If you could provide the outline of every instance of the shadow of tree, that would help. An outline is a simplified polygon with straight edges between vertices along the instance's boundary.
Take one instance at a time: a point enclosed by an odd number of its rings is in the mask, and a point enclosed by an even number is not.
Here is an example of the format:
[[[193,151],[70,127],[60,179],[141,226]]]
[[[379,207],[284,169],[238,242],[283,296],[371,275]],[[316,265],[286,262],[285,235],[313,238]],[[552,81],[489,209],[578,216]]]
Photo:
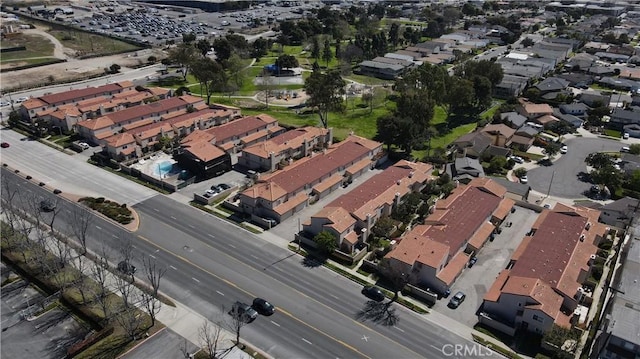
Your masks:
[[[363,321],[370,321],[374,323],[389,326],[393,326],[397,324],[399,320],[395,307],[392,307],[393,301],[385,302],[369,301],[366,302],[363,308],[356,313],[356,319]]]
[[[303,258],[301,262],[304,267],[311,268],[316,268],[322,266],[323,264],[326,260],[326,258],[323,258],[315,256],[307,256]]]

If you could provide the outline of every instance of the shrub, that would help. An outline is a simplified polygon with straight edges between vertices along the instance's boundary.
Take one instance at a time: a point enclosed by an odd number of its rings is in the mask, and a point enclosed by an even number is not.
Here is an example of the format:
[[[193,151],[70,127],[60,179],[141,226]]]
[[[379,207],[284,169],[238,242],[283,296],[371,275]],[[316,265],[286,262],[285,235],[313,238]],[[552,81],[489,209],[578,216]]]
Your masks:
[[[592,274],[593,278],[599,281],[601,278],[603,273],[603,269],[602,265],[597,265],[592,267]]]

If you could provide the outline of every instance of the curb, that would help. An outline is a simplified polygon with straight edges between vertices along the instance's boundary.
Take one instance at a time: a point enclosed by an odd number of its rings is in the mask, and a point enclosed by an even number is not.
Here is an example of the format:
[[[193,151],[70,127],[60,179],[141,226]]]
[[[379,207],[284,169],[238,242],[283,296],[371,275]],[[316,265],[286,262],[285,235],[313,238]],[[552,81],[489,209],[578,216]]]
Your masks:
[[[145,336],[145,338],[128,350],[124,353],[120,354],[117,358],[121,358],[125,356],[142,345],[146,343],[146,341],[150,339],[167,329],[166,325],[165,327],[161,329],[149,336]]]

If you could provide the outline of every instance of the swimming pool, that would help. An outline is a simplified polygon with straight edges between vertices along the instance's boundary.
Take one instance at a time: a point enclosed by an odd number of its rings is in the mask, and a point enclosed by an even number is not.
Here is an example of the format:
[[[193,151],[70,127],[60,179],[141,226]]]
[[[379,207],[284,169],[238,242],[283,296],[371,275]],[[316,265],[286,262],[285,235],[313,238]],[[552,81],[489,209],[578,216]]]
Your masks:
[[[161,177],[161,178],[166,176],[171,173],[174,169],[174,163],[170,161],[165,160],[156,164],[153,169],[153,172],[155,176]]]

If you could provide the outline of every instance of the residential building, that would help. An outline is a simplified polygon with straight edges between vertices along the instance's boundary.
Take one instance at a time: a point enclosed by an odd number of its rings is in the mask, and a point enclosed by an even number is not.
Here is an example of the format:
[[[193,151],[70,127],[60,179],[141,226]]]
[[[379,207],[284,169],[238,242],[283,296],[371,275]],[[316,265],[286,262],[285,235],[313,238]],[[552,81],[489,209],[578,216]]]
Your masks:
[[[453,142],[453,144],[457,150],[456,157],[466,157],[479,158],[491,144],[493,140],[491,136],[487,134],[480,131],[469,133],[461,136]]]
[[[195,131],[186,137],[174,154],[174,158],[178,161],[180,167],[188,170],[196,175],[199,179],[208,179],[226,172],[230,171],[232,167],[231,157],[229,153],[224,151],[212,143],[211,135],[203,131]]]
[[[549,77],[533,86],[538,89],[542,95],[546,93],[558,91],[566,89],[569,85],[569,81],[558,77]]]
[[[563,104],[559,105],[559,108],[562,113],[577,116],[582,116],[586,115],[589,108],[586,104],[579,102],[573,102],[575,103],[567,104]]]
[[[607,359],[630,358],[640,358],[640,328],[638,324],[640,320],[640,312],[637,307],[640,302],[640,287],[638,283],[638,273],[640,273],[640,240],[636,237],[632,237],[623,251],[626,255],[622,263],[621,272],[615,282],[611,284],[612,299],[608,303],[603,320],[602,331],[595,343],[594,350],[598,358]]]
[[[527,122],[527,118],[523,116],[516,112],[507,112],[505,113],[501,113],[500,116],[503,122],[513,129],[517,129],[523,126]]]
[[[540,131],[540,129],[529,125],[525,125],[518,129],[514,135],[511,139],[510,147],[525,152],[532,146],[537,135]]]
[[[299,160],[271,174],[260,177],[255,185],[240,193],[240,208],[245,213],[265,218],[271,218],[280,222],[306,206],[310,198],[320,199],[341,186],[345,182],[351,181],[369,169],[377,163],[375,159],[382,149],[382,144],[356,136],[352,135],[342,142],[331,145],[323,152]]]
[[[450,177],[453,181],[457,181],[461,183],[467,184],[475,178],[484,177],[485,175],[484,170],[481,164],[478,159],[467,157],[456,157],[453,163],[447,164],[445,171]]]
[[[529,102],[523,99],[519,99],[520,104],[517,106],[517,110],[521,115],[525,117],[529,120],[532,120],[541,117],[545,115],[553,115],[553,109],[550,105],[546,104],[537,104]]]
[[[482,132],[492,137],[492,144],[495,146],[506,147],[515,133],[515,129],[512,128],[507,125],[503,124],[490,124],[481,129],[481,133]]]
[[[333,133],[332,129],[327,129],[315,127],[304,127],[288,131],[259,143],[244,148],[241,155],[238,159],[239,164],[249,169],[272,172],[277,169],[279,164],[284,161],[284,165],[288,165],[290,161],[311,155],[312,152],[324,149],[332,143]]]
[[[599,92],[583,92],[578,96],[578,100],[583,103],[592,108],[603,106],[608,106],[611,100],[611,96],[609,95],[603,94]]]
[[[599,221],[608,225],[620,228],[626,228],[632,219],[637,217],[640,213],[640,200],[629,197],[624,197],[613,202],[606,204],[599,208],[601,212],[599,219]]]
[[[640,111],[635,111],[627,110],[619,108],[615,108],[610,115],[610,121],[609,125],[614,129],[618,130],[622,130],[626,125],[635,124],[640,124]]]
[[[312,238],[322,231],[329,231],[335,236],[338,242],[338,248],[345,253],[353,253],[358,244],[366,243],[373,227],[381,217],[390,216],[393,210],[402,203],[409,193],[421,191],[432,178],[431,174],[432,166],[424,163],[419,163],[402,160],[372,177],[347,193],[339,197],[327,205],[303,224],[303,232]]]
[[[262,114],[254,116],[249,116],[214,127],[206,130],[213,138],[213,143],[225,151],[232,154],[240,151],[245,147],[258,143],[284,132],[283,128],[279,126],[276,119],[266,114]]]
[[[407,274],[408,283],[424,288],[430,288],[442,294],[449,289],[466,266],[471,255],[478,252],[510,212],[514,204],[513,200],[505,197],[506,189],[489,178],[476,178],[467,185],[458,185],[446,199],[437,201],[431,214],[425,219],[424,224],[415,226],[410,232],[398,239],[399,243],[385,257],[390,269],[397,273]]]
[[[604,224],[598,223],[599,211],[583,207],[572,207],[557,203],[553,210],[543,210],[512,256],[507,268],[500,273],[483,300],[482,311],[479,315],[480,322],[512,336],[517,329],[542,334],[551,329],[554,324],[568,328],[575,322],[574,313],[578,306],[591,302],[586,300],[583,287],[591,273],[591,268],[596,258],[597,246],[610,230]]]

